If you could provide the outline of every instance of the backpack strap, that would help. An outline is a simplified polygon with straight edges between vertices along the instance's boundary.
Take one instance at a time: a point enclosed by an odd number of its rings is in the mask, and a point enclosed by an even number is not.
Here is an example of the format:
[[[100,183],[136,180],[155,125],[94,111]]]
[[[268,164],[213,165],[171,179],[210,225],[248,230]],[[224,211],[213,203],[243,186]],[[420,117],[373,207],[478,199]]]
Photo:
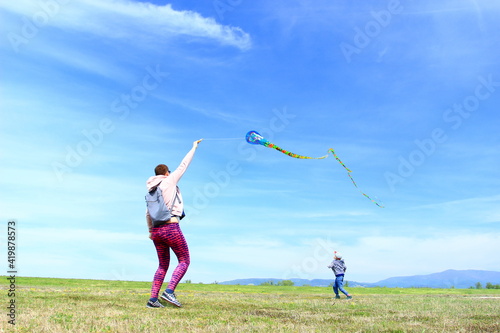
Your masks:
[[[172,212],[173,206],[174,205],[176,200],[178,200],[178,186],[176,186],[175,191],[174,190],[175,194],[172,200],[170,211]],[[173,214],[172,216],[174,216]],[[180,203],[180,200],[179,201]]]
[[[177,195],[178,186],[177,185],[174,191],[174,195],[173,198],[171,202],[171,205],[170,209],[167,205],[167,210],[168,208],[170,212],[172,212],[173,206],[178,196]],[[161,182],[157,184],[155,188],[156,188],[156,189],[161,191],[161,189],[159,187],[162,181],[159,181]],[[163,196],[163,193],[162,194]]]

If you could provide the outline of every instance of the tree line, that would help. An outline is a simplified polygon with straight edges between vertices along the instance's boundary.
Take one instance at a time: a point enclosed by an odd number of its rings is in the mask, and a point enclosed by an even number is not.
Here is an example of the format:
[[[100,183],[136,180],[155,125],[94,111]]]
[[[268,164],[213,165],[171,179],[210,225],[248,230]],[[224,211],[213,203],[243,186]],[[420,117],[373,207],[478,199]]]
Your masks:
[[[270,281],[264,282],[259,285],[264,286],[294,286],[294,282],[290,280],[283,280],[275,282],[271,280]]]
[[[493,284],[489,282],[487,282],[485,288],[486,289],[500,289],[500,284]],[[481,282],[478,282],[474,285],[476,286],[471,286],[470,289],[483,289]]]

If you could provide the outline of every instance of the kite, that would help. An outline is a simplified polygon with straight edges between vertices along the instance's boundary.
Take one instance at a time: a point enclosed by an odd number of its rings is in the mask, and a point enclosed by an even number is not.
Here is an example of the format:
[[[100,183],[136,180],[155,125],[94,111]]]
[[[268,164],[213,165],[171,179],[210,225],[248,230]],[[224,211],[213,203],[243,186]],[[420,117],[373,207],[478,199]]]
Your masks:
[[[301,159],[324,159],[328,157],[331,152],[335,158],[345,169],[354,186],[359,190],[358,186],[351,175],[351,171],[340,159],[335,152],[333,148],[328,149],[328,151],[326,155],[319,157],[311,157],[300,155],[293,153],[281,148],[274,144],[270,142],[257,132],[255,131],[249,131],[246,135],[246,141],[251,144],[257,145],[261,145],[266,147],[275,149],[291,157]],[[371,198],[366,194],[360,190],[361,194],[378,206],[384,209],[384,206],[379,203]]]

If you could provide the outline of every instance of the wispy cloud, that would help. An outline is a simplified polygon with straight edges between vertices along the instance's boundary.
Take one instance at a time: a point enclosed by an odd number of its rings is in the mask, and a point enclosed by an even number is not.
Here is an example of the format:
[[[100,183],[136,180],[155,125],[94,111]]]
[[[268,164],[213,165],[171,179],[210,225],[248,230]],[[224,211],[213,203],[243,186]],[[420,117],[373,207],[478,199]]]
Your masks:
[[[487,197],[479,197],[457,200],[449,201],[427,205],[420,206],[412,208],[411,211],[428,212],[433,212],[434,216],[442,216],[442,223],[460,224],[465,222],[470,225],[473,224],[479,224],[500,223],[500,195],[494,195]]]
[[[164,101],[168,103],[201,115],[207,118],[211,118],[220,121],[231,124],[240,124],[243,122],[248,122],[252,121],[252,118],[243,114],[223,110],[213,106],[207,106],[199,105],[199,102],[190,100],[186,100],[181,98],[176,98],[172,96],[164,96],[157,96],[158,99]]]
[[[22,263],[22,274],[28,276],[67,277],[72,278],[82,277],[89,274],[102,279],[125,280],[149,280],[157,265],[156,258],[151,240],[149,240],[145,228],[143,233],[116,232],[84,228],[69,228],[65,226],[60,226],[56,228],[22,228],[22,244],[29,256],[20,255]],[[133,269],[130,262],[135,262]],[[39,251],[43,247],[43,254]]]
[[[64,65],[72,67],[107,78],[109,78],[120,82],[129,82],[133,80],[132,74],[121,68],[116,63],[103,58],[101,54],[92,54],[89,52],[83,52],[72,47],[61,44],[53,44],[50,46],[47,45],[43,48],[38,50],[40,54],[58,62],[60,65]]]
[[[500,195],[492,195],[494,196],[486,197],[473,198],[458,200],[450,201],[439,203],[420,206],[413,209],[434,208],[439,209],[452,207],[465,206],[469,206],[472,204],[489,204],[493,202],[500,202]]]
[[[96,0],[77,0],[62,4],[55,2],[51,6],[39,6],[28,0],[22,0],[13,2],[2,2],[1,7],[12,12],[30,17],[40,13],[46,13],[44,23],[51,26],[94,34],[103,37],[124,40],[145,46],[151,43],[161,45],[168,39],[179,36],[186,38],[205,40],[213,40],[221,44],[236,47],[243,50],[249,49],[251,45],[250,35],[239,28],[219,24],[212,18],[206,18],[193,11],[176,11],[168,4],[161,6],[149,3],[142,3],[125,0],[102,1]]]
[[[351,265],[351,279],[356,280],[358,275],[371,271],[372,281],[366,282],[375,282],[386,277],[395,276],[414,275],[417,270],[416,266],[426,268],[419,271],[423,274],[433,273],[451,268],[460,269],[481,269],[485,267],[499,267],[498,259],[492,254],[497,251],[500,240],[500,233],[470,233],[466,235],[451,232],[447,235],[441,233],[437,235],[421,238],[408,236],[390,237],[381,236],[360,238],[356,246],[343,248],[350,254],[350,258],[346,258]],[[360,248],[371,250],[366,252]]]

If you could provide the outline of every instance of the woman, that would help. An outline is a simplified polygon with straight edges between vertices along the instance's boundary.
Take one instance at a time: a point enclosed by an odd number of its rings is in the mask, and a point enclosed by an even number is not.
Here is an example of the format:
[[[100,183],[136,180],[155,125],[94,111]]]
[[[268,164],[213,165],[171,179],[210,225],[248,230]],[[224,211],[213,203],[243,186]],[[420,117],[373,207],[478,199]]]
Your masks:
[[[183,159],[179,166],[175,171],[171,172],[167,166],[163,164],[158,165],[155,169],[155,176],[150,177],[146,182],[148,191],[154,190],[156,187],[160,190],[167,206],[171,211],[172,219],[163,222],[159,225],[154,226],[148,212],[146,212],[146,219],[150,234],[149,238],[153,240],[157,253],[159,261],[159,266],[154,276],[150,298],[146,306],[152,308],[160,308],[164,307],[157,299],[170,263],[170,248],[174,252],[178,260],[178,264],[173,273],[166,290],[162,293],[161,298],[177,307],[181,307],[181,303],[177,299],[174,292],[177,285],[185,274],[190,264],[190,258],[188,245],[180,228],[179,222],[184,216],[184,210],[182,196],[177,184],[187,169],[201,140],[196,140],[193,144],[192,148]]]

